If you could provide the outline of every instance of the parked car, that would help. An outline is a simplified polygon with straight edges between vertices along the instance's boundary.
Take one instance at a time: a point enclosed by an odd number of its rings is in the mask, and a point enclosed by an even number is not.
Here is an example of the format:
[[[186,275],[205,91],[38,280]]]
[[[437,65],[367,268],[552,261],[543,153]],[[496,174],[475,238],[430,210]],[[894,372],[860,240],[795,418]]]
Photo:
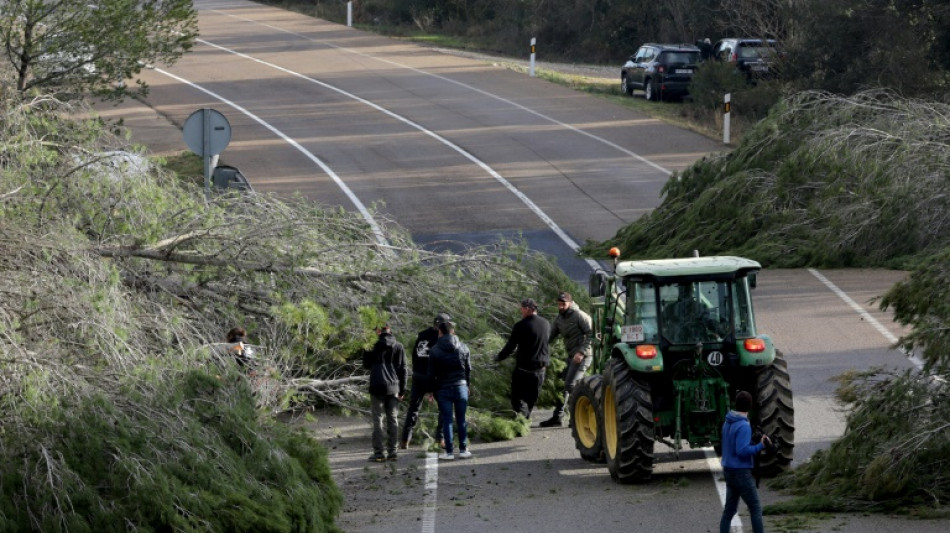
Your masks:
[[[212,183],[215,188],[220,189],[236,189],[236,190],[253,192],[253,188],[247,179],[239,169],[235,167],[227,165],[216,165],[212,172]]]
[[[771,39],[747,38],[727,38],[719,40],[713,48],[712,57],[719,61],[735,64],[738,71],[743,73],[750,78],[763,78],[778,75],[778,62],[784,57],[784,53],[781,49],[778,41]]]
[[[632,95],[635,89],[644,90],[645,98],[653,101],[689,95],[689,85],[700,59],[700,49],[694,46],[683,44],[667,44],[645,43],[621,68],[621,90],[628,95]]]

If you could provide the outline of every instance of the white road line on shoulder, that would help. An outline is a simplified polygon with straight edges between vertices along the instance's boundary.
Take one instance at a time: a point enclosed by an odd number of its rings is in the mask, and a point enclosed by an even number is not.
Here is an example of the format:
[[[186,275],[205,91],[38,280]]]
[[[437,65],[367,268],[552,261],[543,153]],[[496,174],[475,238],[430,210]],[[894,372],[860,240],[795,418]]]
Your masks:
[[[321,40],[316,40],[296,32],[237,15],[212,9],[222,15],[263,26],[278,31],[292,35],[311,42],[319,42],[329,47],[398,67],[460,86],[509,105],[540,118],[611,147],[669,176],[673,172],[626,148],[606,139],[561,121],[508,99],[450,78],[414,67]]]
[[[893,345],[897,343],[899,339],[893,334],[842,290],[815,269],[809,268],[808,271],[854,310],[863,319],[883,335],[885,339]],[[922,371],[924,364],[918,356],[902,351],[915,366]]]
[[[429,451],[426,455],[425,470],[425,487],[424,504],[421,533],[435,533],[437,502],[438,478],[438,455]]]
[[[706,459],[707,466],[712,476],[722,505],[725,506],[726,496],[726,486],[724,480],[720,479],[723,471],[721,464],[721,460],[717,456],[713,448],[708,447],[703,449]],[[732,519],[730,526],[731,533],[743,533],[742,524],[738,512]]]
[[[292,146],[316,164],[336,183],[355,206],[370,226],[380,246],[388,247],[389,243],[385,238],[381,229],[366,207],[355,194],[331,168],[315,155],[288,136],[250,111],[218,94],[190,81],[159,68],[154,68],[155,71],[198,90],[226,104],[257,122],[269,130]]]
[[[579,251],[580,246],[526,195],[488,165],[466,150],[438,134],[411,120],[370,101],[322,81],[254,57],[198,38],[200,43],[282,72],[320,86],[361,103],[413,128],[445,145],[481,168],[512,193],[553,231],[563,242],[575,252]],[[274,128],[233,103],[229,102],[219,96],[213,95],[247,114],[276,133],[299,149],[304,150],[297,143]],[[599,269],[601,264],[589,258],[583,260],[594,270]],[[305,151],[311,159],[318,163],[327,173],[332,171],[317,158]],[[333,174],[334,179],[342,188],[346,185]],[[204,89],[201,89],[209,94],[214,94]],[[350,191],[347,187],[343,191]]]

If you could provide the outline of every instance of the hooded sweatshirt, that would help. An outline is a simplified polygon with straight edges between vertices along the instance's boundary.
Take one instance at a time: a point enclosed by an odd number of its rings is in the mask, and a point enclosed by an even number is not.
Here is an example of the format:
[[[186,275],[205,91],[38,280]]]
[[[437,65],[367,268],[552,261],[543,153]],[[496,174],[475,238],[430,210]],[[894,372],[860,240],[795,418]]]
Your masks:
[[[730,411],[727,415],[722,430],[722,468],[739,469],[753,469],[755,456],[764,448],[764,443],[752,444],[752,429],[747,417],[735,411]]]
[[[440,337],[435,345],[429,351],[429,357],[428,376],[435,389],[469,383],[471,370],[469,348],[453,334],[445,334]]]
[[[363,365],[370,371],[369,384],[369,393],[375,396],[404,395],[407,379],[406,363],[404,349],[391,333],[383,332],[379,337],[372,350],[363,354]]]

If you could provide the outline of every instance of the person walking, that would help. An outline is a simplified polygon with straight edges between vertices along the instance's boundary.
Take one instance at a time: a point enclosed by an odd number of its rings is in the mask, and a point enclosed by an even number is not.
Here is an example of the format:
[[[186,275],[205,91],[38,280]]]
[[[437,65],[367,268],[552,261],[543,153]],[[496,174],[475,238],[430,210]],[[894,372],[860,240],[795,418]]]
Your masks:
[[[727,414],[722,430],[722,463],[724,479],[726,484],[726,497],[719,528],[721,533],[729,533],[732,519],[737,512],[739,499],[743,500],[749,509],[753,533],[764,533],[762,509],[753,474],[754,458],[767,444],[771,444],[769,437],[763,434],[758,443],[752,444],[752,430],[748,418],[748,414],[752,406],[752,395],[747,391],[738,391],[735,401],[735,409]]]
[[[453,430],[457,428],[459,439],[459,458],[464,459],[472,457],[472,453],[468,448],[468,440],[466,414],[468,405],[471,369],[469,348],[455,336],[455,325],[450,321],[438,323],[439,339],[429,352],[428,377],[434,388],[439,410],[445,449],[439,456],[439,460],[454,460],[454,439]],[[453,414],[455,423],[453,427]]]
[[[372,441],[374,452],[368,460],[375,462],[392,461],[397,460],[398,417],[398,403],[404,396],[407,379],[404,348],[393,335],[389,324],[375,328],[378,339],[371,351],[363,353],[363,366],[370,371],[369,384],[369,391],[371,399]],[[389,455],[384,455],[383,428],[385,418],[387,438],[386,449]]]
[[[515,352],[516,366],[512,375],[510,396],[512,408],[516,416],[520,414],[529,419],[539,396],[545,376],[545,370],[550,361],[548,341],[551,330],[550,322],[537,314],[538,307],[534,299],[528,298],[521,301],[522,319],[514,325],[508,341],[494,360],[501,362]]]
[[[435,392],[428,378],[429,351],[436,343],[439,337],[437,326],[441,323],[449,322],[451,318],[447,313],[439,313],[435,318],[432,326],[420,332],[417,337],[411,354],[412,370],[412,379],[410,396],[400,442],[400,449],[408,449],[414,428],[418,420],[419,414],[425,395]],[[440,440],[442,433],[441,417],[439,417],[436,434]]]
[[[562,423],[563,413],[575,385],[584,375],[591,364],[593,358],[592,343],[592,321],[590,316],[579,308],[573,300],[572,295],[567,292],[560,292],[557,298],[558,315],[553,321],[549,339],[549,343],[554,341],[558,336],[562,336],[567,356],[567,367],[564,373],[564,386],[562,397],[557,402],[551,418],[540,423],[540,427],[560,427]]]

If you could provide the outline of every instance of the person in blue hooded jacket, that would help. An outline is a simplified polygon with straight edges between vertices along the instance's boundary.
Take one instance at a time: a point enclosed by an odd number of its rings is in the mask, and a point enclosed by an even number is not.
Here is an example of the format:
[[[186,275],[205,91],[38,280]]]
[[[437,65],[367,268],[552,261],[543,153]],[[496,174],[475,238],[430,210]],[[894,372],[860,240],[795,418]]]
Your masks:
[[[722,430],[722,463],[724,478],[726,485],[726,498],[720,524],[720,533],[729,533],[732,519],[738,511],[738,504],[740,497],[749,508],[751,522],[754,533],[763,533],[764,529],[761,506],[753,473],[755,456],[762,451],[766,444],[771,442],[767,436],[763,435],[757,444],[752,442],[752,431],[748,416],[752,406],[752,398],[750,392],[738,391],[735,401],[735,409],[727,414]]]
[[[469,348],[455,336],[455,324],[449,321],[436,325],[439,333],[438,341],[429,351],[428,379],[433,385],[434,393],[438,404],[445,448],[442,454],[437,457],[441,460],[454,460],[453,445],[453,434],[456,429],[459,436],[459,458],[464,459],[471,458],[472,454],[468,447],[468,440],[466,414],[468,404],[471,369]],[[453,427],[453,414],[455,423]]]

